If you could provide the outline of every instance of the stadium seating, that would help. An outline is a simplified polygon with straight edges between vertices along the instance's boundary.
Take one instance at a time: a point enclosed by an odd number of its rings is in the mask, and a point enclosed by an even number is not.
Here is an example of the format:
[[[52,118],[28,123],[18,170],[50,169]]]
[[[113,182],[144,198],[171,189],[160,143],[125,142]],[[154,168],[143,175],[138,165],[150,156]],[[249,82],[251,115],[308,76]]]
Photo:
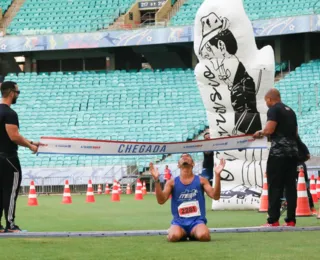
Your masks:
[[[177,141],[183,141],[193,138],[207,127],[207,119],[203,103],[195,81],[193,70],[171,69],[153,71],[145,70],[140,72],[112,71],[108,73],[102,72],[87,72],[89,71],[62,74],[62,72],[50,73],[29,73],[9,74],[5,80],[13,80],[19,83],[21,91],[18,103],[14,108],[19,114],[22,134],[35,141],[42,136],[50,136],[115,140],[160,142]],[[141,168],[149,165],[150,160],[157,161],[163,156],[117,157],[65,156],[42,156],[35,157],[26,149],[21,148],[21,158],[23,167],[52,167],[109,165],[118,164],[137,165]]]
[[[320,124],[319,120],[320,116],[319,102],[320,90],[320,60],[315,60],[302,65],[289,74],[282,80],[275,85],[281,93],[283,102],[294,109],[298,116],[299,132],[303,141],[304,141],[313,155],[320,155],[320,140],[319,136],[320,132]]]
[[[302,1],[298,0],[269,0],[265,1],[255,0],[244,0],[245,5],[245,9],[247,13],[250,20],[268,19],[271,18],[292,16],[313,14],[319,10],[314,8],[314,6],[318,1],[316,0],[306,0]],[[195,10],[199,10],[198,9],[204,0],[187,0],[182,6],[176,15],[172,18],[171,23],[173,25],[185,25],[194,24],[194,21],[196,13]]]
[[[2,14],[4,14],[10,6],[12,2],[12,0],[1,0],[0,3],[0,7],[2,11]]]
[[[107,27],[114,22],[117,17],[126,12],[131,5],[136,1],[134,0],[74,0],[70,1],[62,0],[26,0],[24,4],[10,25],[7,30],[7,34],[24,34],[28,35],[35,34],[60,33],[90,32],[99,30]]]

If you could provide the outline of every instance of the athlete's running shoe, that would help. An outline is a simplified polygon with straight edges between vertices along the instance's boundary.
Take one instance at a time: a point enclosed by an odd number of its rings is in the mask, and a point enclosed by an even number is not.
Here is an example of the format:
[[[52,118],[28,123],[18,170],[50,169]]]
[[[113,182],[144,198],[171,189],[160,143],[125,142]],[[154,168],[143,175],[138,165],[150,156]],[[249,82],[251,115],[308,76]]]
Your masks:
[[[21,228],[20,230],[19,226],[15,225],[14,226],[6,229],[6,232],[13,233],[21,232]]]
[[[288,221],[290,222],[286,222],[283,226],[290,227],[295,227],[296,223],[293,221]]]
[[[267,223],[261,226],[264,227],[279,227],[280,225],[278,220],[277,222],[271,223]]]

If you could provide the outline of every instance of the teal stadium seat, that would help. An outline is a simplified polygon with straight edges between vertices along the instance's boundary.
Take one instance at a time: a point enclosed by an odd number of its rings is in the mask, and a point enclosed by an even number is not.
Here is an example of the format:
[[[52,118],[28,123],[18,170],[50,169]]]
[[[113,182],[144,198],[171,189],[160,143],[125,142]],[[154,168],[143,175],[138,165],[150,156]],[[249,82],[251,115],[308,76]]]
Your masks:
[[[282,98],[285,103],[294,109],[298,117],[299,132],[302,139],[308,147],[312,155],[320,156],[320,138],[318,137],[320,132],[320,124],[318,119],[320,118],[320,108],[319,110],[320,102],[319,98],[320,96],[320,60],[314,60],[312,61],[301,65],[276,84],[276,87],[281,93]]]
[[[280,17],[286,17],[302,15],[309,15],[320,12],[320,8],[315,8],[319,0],[268,0],[264,1],[258,0],[244,0],[244,6],[250,20],[260,20],[273,18]],[[183,25],[189,25],[194,24],[194,21],[196,13],[195,10],[197,10],[203,2],[203,0],[187,0],[181,7],[177,13],[171,20],[171,24],[176,26]]]
[[[21,133],[29,139],[37,140],[42,136],[50,136],[115,140],[162,142],[185,141],[189,138],[193,138],[208,126],[205,109],[195,81],[193,70],[170,69],[163,71],[142,71],[138,72],[114,71],[107,73],[86,72],[66,73],[59,72],[34,74],[30,73],[8,74],[5,80],[12,80],[18,82],[21,92],[18,103],[13,108],[18,112],[21,126]],[[68,167],[115,165],[113,164],[137,165],[140,169],[149,165],[150,160],[155,162],[161,160],[163,155],[155,156],[102,157],[88,156],[34,156],[26,149],[20,148],[22,167],[51,167],[55,166]]]
[[[70,1],[62,0],[26,0],[25,2],[7,29],[7,34],[20,35],[24,35],[58,33],[66,33],[87,32],[91,32],[106,28],[116,20],[121,15],[127,11],[136,0],[74,0]]]
[[[1,0],[0,3],[0,7],[2,11],[2,15],[6,14],[5,13],[12,3],[12,0]]]

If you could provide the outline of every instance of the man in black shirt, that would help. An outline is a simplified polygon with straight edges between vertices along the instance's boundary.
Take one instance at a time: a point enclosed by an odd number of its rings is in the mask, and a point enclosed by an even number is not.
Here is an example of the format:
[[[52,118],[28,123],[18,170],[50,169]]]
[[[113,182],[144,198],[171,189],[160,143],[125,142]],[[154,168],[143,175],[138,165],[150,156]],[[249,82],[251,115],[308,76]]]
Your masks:
[[[267,163],[267,175],[269,202],[268,213],[268,222],[263,226],[279,226],[280,210],[280,200],[283,195],[285,187],[286,192],[287,206],[287,217],[285,220],[285,226],[295,226],[296,222],[296,213],[297,194],[296,183],[298,155],[297,136],[298,135],[297,120],[295,112],[289,107],[282,103],[279,91],[275,89],[271,89],[265,96],[266,103],[269,108],[267,115],[267,122],[264,130],[256,132],[254,135],[255,138],[260,138],[264,136],[270,136],[271,140],[271,146]]]
[[[213,177],[214,159],[214,153],[212,152],[204,152],[203,155],[204,153],[203,167],[202,171],[201,176],[209,180],[209,181],[212,187],[213,181]],[[210,134],[208,133],[207,132],[204,136],[205,139],[208,140],[210,139]]]
[[[39,143],[34,143],[21,136],[19,132],[19,122],[17,113],[11,108],[11,104],[15,104],[20,93],[17,83],[9,81],[2,83],[1,88],[2,101],[0,105],[0,221],[1,221],[3,210],[5,211],[6,226],[5,230],[0,222],[0,232],[19,232],[20,228],[14,223],[15,216],[16,202],[17,199],[22,177],[20,164],[18,156],[18,145],[27,147],[34,153],[36,153],[39,145]]]

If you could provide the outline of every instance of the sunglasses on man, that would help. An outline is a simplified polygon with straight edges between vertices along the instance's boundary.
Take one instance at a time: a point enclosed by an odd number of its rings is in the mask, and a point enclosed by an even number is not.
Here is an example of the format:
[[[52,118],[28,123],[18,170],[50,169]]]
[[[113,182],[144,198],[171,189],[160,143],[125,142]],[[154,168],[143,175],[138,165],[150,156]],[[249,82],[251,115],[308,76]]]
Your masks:
[[[20,90],[10,90],[13,92],[17,93],[19,95],[20,94]]]

